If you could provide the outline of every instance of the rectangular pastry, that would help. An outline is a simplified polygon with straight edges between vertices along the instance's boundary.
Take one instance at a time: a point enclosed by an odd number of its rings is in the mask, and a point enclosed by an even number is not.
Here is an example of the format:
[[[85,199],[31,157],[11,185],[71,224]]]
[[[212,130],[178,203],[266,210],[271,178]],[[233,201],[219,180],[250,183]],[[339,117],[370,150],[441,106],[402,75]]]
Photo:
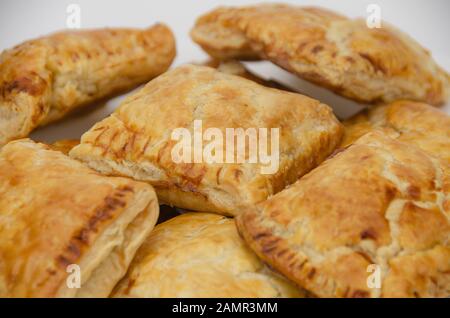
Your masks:
[[[151,186],[125,178],[108,177],[100,175],[77,161],[70,158],[58,151],[50,150],[48,146],[27,140],[17,140],[6,144],[0,151],[0,297],[106,297],[125,273],[136,251],[152,229],[156,222],[159,214],[157,198]]]
[[[242,63],[236,60],[217,60],[213,59],[203,64],[203,65],[215,68],[216,69],[221,72],[234,75],[240,76],[265,86],[288,91],[300,93],[297,91],[295,91],[276,81],[271,79],[266,80],[248,70]]]
[[[391,137],[403,142],[414,144],[430,154],[440,158],[450,164],[450,116],[443,112],[427,104],[403,100],[384,105],[375,106],[365,110],[349,119],[343,122],[345,129],[344,137],[340,147],[345,147],[352,143],[367,132],[377,129],[382,131]]]
[[[429,52],[405,34],[383,21],[380,28],[368,28],[365,19],[350,19],[326,9],[279,4],[259,4],[261,5],[238,7],[221,7],[203,15],[197,21],[191,33],[192,38],[210,55],[219,59],[264,59],[269,60],[304,79],[332,90],[338,94],[355,100],[369,103],[394,101],[398,99],[408,99],[422,101],[435,105],[444,103],[450,94],[450,76],[434,62]]]
[[[450,165],[429,155],[416,147],[390,138],[378,131],[366,134],[343,151],[330,158],[290,187],[272,197],[257,207],[249,210],[239,216],[237,222],[239,230],[248,244],[264,261],[298,285],[320,297],[450,297]]]
[[[186,213],[156,226],[152,232],[138,251],[126,275],[113,291],[112,297],[127,297],[150,298],[160,297],[181,298],[243,298],[304,297],[305,293],[287,280],[268,269],[246,245],[239,236],[233,219],[210,213]]]
[[[249,79],[258,83],[265,86],[270,87],[281,89],[289,91],[288,88],[274,81],[270,80],[266,80],[254,74],[247,70],[243,64],[239,62],[234,60],[224,61],[215,60],[211,60],[203,64],[203,65],[215,68],[216,69],[221,72],[229,74],[236,75]],[[79,140],[66,139],[64,140],[59,140],[49,145],[52,149],[61,151],[65,154],[68,154],[70,150],[79,144]]]
[[[265,87],[244,78],[219,72],[209,67],[185,65],[168,72],[147,84],[142,90],[127,98],[113,114],[95,125],[83,135],[80,144],[71,150],[70,155],[104,174],[127,176],[148,182],[154,186],[160,200],[165,203],[182,208],[198,211],[216,212],[231,215],[239,214],[243,207],[262,201],[295,181],[326,158],[339,143],[342,135],[342,127],[328,106],[305,96]],[[249,161],[251,149],[249,138],[245,139],[245,153],[239,162],[237,157],[239,146],[235,138],[231,138],[234,148],[229,147],[225,140],[230,128],[254,131],[259,142],[254,145],[259,153],[264,140],[260,131],[266,129],[267,152],[271,160],[264,162],[260,156],[253,162]],[[181,128],[188,136],[188,160],[175,160],[174,152],[178,153],[180,141],[173,138],[173,133]],[[209,132],[214,132],[215,142],[222,136],[223,143],[216,148],[218,157],[212,161],[204,154],[213,141],[204,137]],[[199,147],[191,140],[203,132],[203,146]],[[200,158],[195,157],[196,149],[200,149]],[[276,140],[278,147],[272,147]]]
[[[169,28],[159,24],[145,30],[131,29],[108,29],[73,31],[67,31],[28,41],[3,52],[0,56],[0,146],[11,140],[27,136],[35,128],[59,119],[74,109],[108,96],[130,89],[153,78],[167,70],[175,56],[175,40]]]

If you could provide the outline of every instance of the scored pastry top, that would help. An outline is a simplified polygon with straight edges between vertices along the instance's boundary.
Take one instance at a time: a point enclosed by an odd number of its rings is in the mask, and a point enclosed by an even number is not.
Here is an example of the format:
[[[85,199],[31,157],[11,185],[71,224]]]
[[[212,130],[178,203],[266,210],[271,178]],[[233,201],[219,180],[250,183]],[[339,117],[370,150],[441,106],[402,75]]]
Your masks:
[[[167,70],[175,56],[175,40],[169,28],[162,24],[158,24],[146,29],[130,29],[120,28],[68,31],[60,32],[25,42],[3,52],[0,56],[0,146],[10,140],[25,137],[35,128],[59,119],[74,109],[108,96],[122,92],[149,80]]]
[[[345,150],[332,157],[288,188],[269,199],[256,208],[250,209],[238,217],[238,229],[252,248],[263,260],[300,286],[321,297],[447,297],[450,289],[449,273],[450,269],[450,166],[426,154],[417,147],[396,141],[377,131],[366,134]],[[370,264],[379,266],[381,286],[368,286]]]
[[[264,200],[270,195],[279,191],[324,160],[334,150],[342,135],[342,127],[328,106],[305,96],[265,87],[241,77],[222,73],[208,67],[185,65],[169,71],[146,85],[143,89],[127,98],[112,115],[96,124],[82,136],[80,145],[71,150],[70,155],[85,162],[93,168],[105,173],[123,175],[150,182],[156,189],[159,197],[163,202],[187,209],[234,214],[238,214],[243,206]],[[235,155],[236,149],[224,148],[222,162],[174,162],[172,150],[178,142],[171,137],[174,129],[185,128],[194,136],[193,129],[195,120],[201,120],[203,132],[210,128],[218,129],[225,139],[227,128],[255,129],[266,128],[268,132],[268,148],[270,153],[271,128],[279,129],[279,152],[278,169],[266,174],[260,172],[265,165],[261,161],[237,163],[237,158],[230,163],[225,161],[226,150]],[[249,152],[249,143],[247,139],[246,156]],[[205,146],[210,142],[204,141]]]
[[[220,7],[200,17],[191,32],[192,39],[212,56],[221,59],[267,59],[307,80],[328,88],[341,95],[363,102],[389,102],[399,99],[408,99],[424,101],[434,105],[445,103],[450,91],[450,76],[434,62],[429,52],[408,36],[382,21],[382,28],[369,28],[364,19],[349,19],[326,9],[278,4],[262,4],[248,7]]]

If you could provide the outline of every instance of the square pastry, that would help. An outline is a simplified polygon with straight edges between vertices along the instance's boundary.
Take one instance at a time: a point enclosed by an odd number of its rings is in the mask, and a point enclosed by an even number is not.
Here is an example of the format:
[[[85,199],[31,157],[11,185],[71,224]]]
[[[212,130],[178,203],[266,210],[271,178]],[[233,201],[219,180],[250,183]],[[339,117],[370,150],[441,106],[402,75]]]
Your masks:
[[[204,297],[209,298],[247,298],[304,297],[305,293],[283,277],[273,272],[265,266],[239,236],[233,219],[216,214],[195,212],[183,214],[161,224],[157,225],[138,251],[126,275],[115,288],[112,297],[126,297],[153,298],[157,297],[192,298]]]
[[[7,143],[0,151],[0,297],[107,297],[115,285],[124,275],[137,249],[148,235],[157,221],[159,208],[155,193],[150,185],[125,178],[103,176],[58,151],[51,150],[48,146],[27,140],[20,140]]]
[[[243,213],[237,219],[239,231],[250,246],[264,261],[298,285],[320,297],[450,297],[450,168],[448,164],[427,154],[417,147],[392,139],[378,131],[366,134],[348,148],[332,157],[291,186],[258,206]]]
[[[83,135],[80,144],[71,150],[70,155],[104,174],[126,176],[149,182],[154,186],[161,201],[167,204],[191,210],[215,212],[235,216],[244,208],[264,200],[271,195],[280,191],[324,160],[339,144],[343,131],[342,126],[335,117],[330,107],[315,100],[302,95],[265,87],[241,77],[220,72],[205,66],[185,65],[170,71],[150,82],[137,93],[127,98],[113,114],[95,125]]]

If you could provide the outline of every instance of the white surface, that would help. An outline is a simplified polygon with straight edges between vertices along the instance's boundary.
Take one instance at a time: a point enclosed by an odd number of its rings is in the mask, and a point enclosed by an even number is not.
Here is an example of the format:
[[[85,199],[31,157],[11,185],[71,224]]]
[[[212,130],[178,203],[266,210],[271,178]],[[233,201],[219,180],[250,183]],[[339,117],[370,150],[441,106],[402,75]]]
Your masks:
[[[174,66],[189,62],[206,60],[206,55],[190,39],[188,33],[199,15],[219,5],[236,5],[253,4],[259,1],[237,0],[229,1],[221,0],[129,0],[123,1],[95,0],[0,0],[0,49],[5,49],[26,40],[66,28],[67,6],[72,3],[80,4],[82,28],[125,26],[130,27],[145,27],[159,21],[168,24],[175,33],[178,51]],[[382,18],[406,32],[431,51],[436,61],[446,70],[450,72],[450,44],[448,40],[450,29],[450,21],[449,17],[450,1],[444,0],[417,0],[413,1],[401,0],[341,0],[293,1],[270,1],[305,5],[315,5],[335,10],[350,17],[367,16],[366,8],[368,4],[374,3],[380,5]],[[65,138],[78,138],[96,122],[111,113],[123,97],[118,97],[94,107],[90,106],[80,114],[38,130],[32,134],[32,138],[48,142]],[[248,63],[249,67],[264,77],[275,79],[308,94],[332,106],[340,117],[346,117],[358,111],[362,106],[298,79],[270,63]],[[442,108],[450,114],[450,103]]]

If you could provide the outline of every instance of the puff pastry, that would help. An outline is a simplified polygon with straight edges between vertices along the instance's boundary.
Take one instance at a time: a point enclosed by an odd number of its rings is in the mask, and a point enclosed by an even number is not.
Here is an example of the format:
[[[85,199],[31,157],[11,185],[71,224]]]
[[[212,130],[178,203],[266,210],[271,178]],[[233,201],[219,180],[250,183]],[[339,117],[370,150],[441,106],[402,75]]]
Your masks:
[[[102,98],[136,86],[166,71],[175,56],[175,43],[171,32],[165,25],[156,25],[145,30],[129,29],[110,29],[62,32],[26,42],[0,54],[0,146],[11,140],[27,136],[33,129],[59,119],[74,109]]]
[[[269,199],[254,209],[250,209],[238,217],[237,224],[240,232],[251,247],[263,260],[295,283],[318,296],[325,297],[450,297],[450,166],[428,155],[417,147],[392,139],[377,131],[366,134],[344,151],[327,160],[292,186]],[[377,276],[381,285],[376,285]]]
[[[439,110],[427,104],[409,101],[397,101],[392,103],[373,107],[362,112],[345,121],[344,120],[345,132],[341,147],[344,147],[352,143],[367,132],[377,129],[382,130],[392,138],[396,138],[401,141],[413,144],[421,148],[425,151],[444,160],[450,165],[450,116]]]
[[[205,297],[209,298],[218,297],[224,298],[249,297],[301,297],[305,294],[282,277],[270,271],[244,243],[238,234],[233,219],[209,213],[188,213],[176,217],[157,226],[138,251],[126,275],[114,290],[112,297],[134,297],[151,298],[155,297],[194,298]]]
[[[279,191],[324,160],[338,144],[342,135],[342,127],[328,106],[302,95],[264,87],[244,78],[219,72],[209,67],[185,65],[165,73],[149,83],[141,90],[127,99],[112,115],[96,124],[82,136],[81,144],[71,150],[70,155],[104,174],[127,176],[149,182],[154,186],[161,202],[189,210],[215,212],[231,215],[239,214],[243,207],[265,200],[269,196]],[[224,136],[227,128],[279,128],[279,151],[278,170],[272,174],[262,174],[263,163],[208,163],[204,161],[199,163],[174,163],[172,151],[177,142],[170,137],[173,130],[180,127],[187,128],[192,136],[194,120],[202,120],[203,130],[211,127],[219,129]]]
[[[450,91],[450,76],[434,62],[429,52],[403,33],[383,23],[381,28],[368,28],[364,19],[352,20],[330,11],[321,8],[274,4],[262,4],[257,6],[239,7],[221,7],[200,17],[197,21],[191,33],[193,40],[212,56],[221,59],[267,59],[307,80],[328,88],[341,95],[363,102],[389,102],[399,99],[408,99],[427,102],[434,105],[441,104],[447,99]]]
[[[158,215],[158,204],[156,196],[150,185],[125,178],[118,178],[102,176],[58,151],[51,151],[48,146],[27,140],[17,140],[6,144],[0,151],[0,297],[106,297],[125,273],[137,249],[156,223]],[[66,284],[69,282],[76,283],[76,269],[68,267],[73,264],[79,266],[81,288],[69,288],[77,286]]]

